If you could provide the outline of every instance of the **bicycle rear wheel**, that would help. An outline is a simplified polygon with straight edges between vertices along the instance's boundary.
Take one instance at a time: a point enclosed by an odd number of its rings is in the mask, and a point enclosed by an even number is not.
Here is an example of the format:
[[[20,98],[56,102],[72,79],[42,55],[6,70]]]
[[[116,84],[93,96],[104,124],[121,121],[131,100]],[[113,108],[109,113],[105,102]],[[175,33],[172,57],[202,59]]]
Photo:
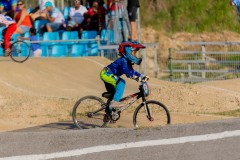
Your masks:
[[[18,41],[18,40],[11,45],[12,47],[11,57],[13,61],[21,63],[25,61],[29,58],[30,54],[30,49],[27,43],[23,41]]]
[[[103,118],[105,114],[105,107],[102,107],[104,103],[104,102],[101,98],[94,96],[87,96],[78,100],[75,104],[73,108],[72,114],[72,118],[76,126],[80,129],[85,129],[101,127],[103,123]]]
[[[144,103],[141,103],[136,109],[134,113],[133,119],[133,123],[135,128],[154,127],[164,126],[165,125],[170,124],[171,118],[170,119],[170,114],[166,106],[161,103],[160,102],[151,100],[152,101],[146,101],[146,111],[145,108]],[[148,112],[151,117],[147,117],[147,112]]]

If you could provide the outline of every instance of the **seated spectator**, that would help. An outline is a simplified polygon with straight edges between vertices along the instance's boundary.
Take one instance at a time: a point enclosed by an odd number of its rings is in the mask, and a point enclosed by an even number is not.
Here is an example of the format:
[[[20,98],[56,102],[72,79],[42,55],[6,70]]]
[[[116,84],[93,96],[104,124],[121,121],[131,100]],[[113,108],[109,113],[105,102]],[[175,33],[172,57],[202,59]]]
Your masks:
[[[19,9],[19,13],[18,11],[15,17],[15,20],[17,24],[17,28],[15,32],[13,33],[23,34],[29,31],[32,26],[32,23],[29,15],[26,9],[25,9],[23,0],[18,0],[18,1],[17,5]]]
[[[13,20],[14,18],[14,14],[17,8],[17,0],[1,0],[0,3],[0,13],[8,16],[12,18]]]
[[[82,5],[82,0],[74,0],[74,7],[72,7],[70,8],[70,12],[68,24],[67,29],[68,31],[73,30],[78,31],[79,37],[80,39],[81,37],[81,31],[82,31],[81,27],[84,20],[85,14],[88,11],[86,7]]]
[[[54,5],[50,2],[46,2],[45,6],[47,11],[47,20],[50,22],[45,25],[41,27],[43,33],[46,29],[47,32],[52,32],[58,30],[62,27],[66,27],[65,24],[64,16],[63,15],[59,9],[55,7],[52,6]]]
[[[55,7],[54,0],[39,0],[38,2],[38,6],[30,12],[31,17],[33,20],[42,19],[46,19],[47,11],[45,6],[46,2],[50,2],[54,5],[52,6]]]
[[[69,20],[75,22],[75,26],[73,27],[78,28],[78,24],[79,25],[83,22],[84,18],[84,13],[88,12],[87,11],[86,7],[82,5],[81,4],[81,0],[74,0],[74,4],[75,6],[70,8],[70,11]]]
[[[41,47],[39,43],[31,43],[31,48],[33,51],[34,57],[41,57],[42,52]],[[35,28],[31,28],[30,31],[30,36],[29,38],[23,37],[18,37],[18,39],[25,40],[36,41],[38,40],[36,34],[36,30]]]

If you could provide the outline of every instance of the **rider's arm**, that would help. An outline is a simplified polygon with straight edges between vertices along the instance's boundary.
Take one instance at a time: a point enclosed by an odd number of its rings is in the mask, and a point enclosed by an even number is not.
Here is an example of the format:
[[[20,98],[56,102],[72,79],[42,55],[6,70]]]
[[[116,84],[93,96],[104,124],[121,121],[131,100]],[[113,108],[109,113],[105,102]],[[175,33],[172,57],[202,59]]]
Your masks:
[[[136,77],[140,77],[141,75],[141,74],[134,70],[132,66],[126,59],[122,59],[122,66],[121,64],[122,68],[122,72],[129,78],[136,79]]]

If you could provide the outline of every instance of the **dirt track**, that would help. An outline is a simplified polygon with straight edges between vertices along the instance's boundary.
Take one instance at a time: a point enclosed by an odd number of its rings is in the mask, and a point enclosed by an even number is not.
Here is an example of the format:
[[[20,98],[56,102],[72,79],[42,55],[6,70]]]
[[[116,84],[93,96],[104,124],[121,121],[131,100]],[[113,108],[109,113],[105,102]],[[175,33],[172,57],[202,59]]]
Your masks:
[[[15,63],[7,58],[0,59],[0,131],[5,131],[23,128],[60,121],[71,121],[71,111],[74,104],[78,98],[89,94],[100,96],[105,89],[103,84],[99,78],[99,73],[103,65],[108,64],[109,61],[100,57],[93,57],[89,58],[63,58],[55,59],[51,58],[47,59],[31,59],[22,64]],[[153,94],[148,98],[162,101],[171,111],[173,124],[180,123],[189,123],[208,120],[227,118],[228,117],[215,116],[211,113],[239,109],[240,105],[240,79],[207,83],[202,83],[193,85],[185,84],[181,84],[162,81],[152,78],[149,82]],[[127,80],[127,87],[125,94],[133,93],[138,90],[138,84],[132,80]],[[132,115],[127,115],[118,123],[122,126],[128,127],[129,120]]]

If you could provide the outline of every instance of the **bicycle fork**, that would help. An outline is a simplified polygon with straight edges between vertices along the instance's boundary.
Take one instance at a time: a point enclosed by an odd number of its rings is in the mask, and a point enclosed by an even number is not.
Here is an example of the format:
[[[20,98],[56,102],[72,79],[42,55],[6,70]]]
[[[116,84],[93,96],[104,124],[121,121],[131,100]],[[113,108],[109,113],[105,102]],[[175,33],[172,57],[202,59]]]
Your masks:
[[[146,105],[146,101],[144,101],[143,104],[146,114],[147,119],[150,121],[154,121],[154,119],[151,115],[150,110],[147,104]]]

